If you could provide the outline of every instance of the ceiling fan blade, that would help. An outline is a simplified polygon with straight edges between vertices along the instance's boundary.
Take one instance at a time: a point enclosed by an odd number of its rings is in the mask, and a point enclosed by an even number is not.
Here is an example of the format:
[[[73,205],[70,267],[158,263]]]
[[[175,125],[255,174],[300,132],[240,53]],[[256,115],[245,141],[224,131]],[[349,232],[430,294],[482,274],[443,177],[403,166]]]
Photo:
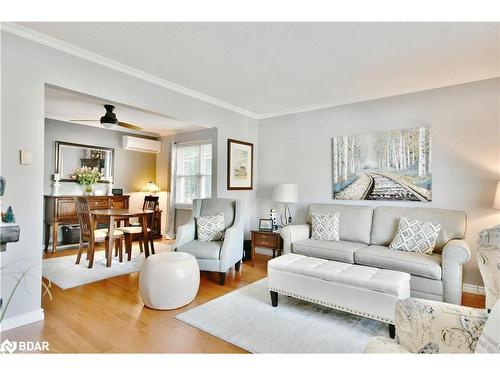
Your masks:
[[[117,125],[123,127],[134,130],[143,130],[143,128],[136,125],[131,124],[123,122],[118,122]]]
[[[95,120],[83,119],[72,119],[68,121],[73,122],[99,122],[99,120]]]

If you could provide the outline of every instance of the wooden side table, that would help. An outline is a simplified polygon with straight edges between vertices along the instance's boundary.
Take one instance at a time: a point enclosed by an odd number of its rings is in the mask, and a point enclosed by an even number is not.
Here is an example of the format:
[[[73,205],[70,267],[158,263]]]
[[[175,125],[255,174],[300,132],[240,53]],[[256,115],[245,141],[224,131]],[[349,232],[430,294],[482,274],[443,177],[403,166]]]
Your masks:
[[[270,249],[273,251],[273,259],[276,255],[278,252],[278,256],[281,255],[282,249],[282,239],[280,233],[274,232],[270,232],[254,230],[250,232],[252,233],[251,240],[252,264],[254,267],[255,253],[255,248],[258,247]]]

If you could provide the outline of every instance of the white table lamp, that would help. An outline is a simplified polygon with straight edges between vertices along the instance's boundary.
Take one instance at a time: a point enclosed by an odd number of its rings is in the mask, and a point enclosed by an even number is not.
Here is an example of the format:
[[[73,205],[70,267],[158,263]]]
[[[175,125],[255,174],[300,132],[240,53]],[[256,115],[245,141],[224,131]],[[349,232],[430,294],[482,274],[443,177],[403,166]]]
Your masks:
[[[298,201],[298,184],[279,184],[274,186],[273,193],[273,201],[280,202],[284,203],[284,212],[282,216],[281,221],[284,226],[288,225],[292,223],[292,219],[289,207],[289,203],[294,203]]]

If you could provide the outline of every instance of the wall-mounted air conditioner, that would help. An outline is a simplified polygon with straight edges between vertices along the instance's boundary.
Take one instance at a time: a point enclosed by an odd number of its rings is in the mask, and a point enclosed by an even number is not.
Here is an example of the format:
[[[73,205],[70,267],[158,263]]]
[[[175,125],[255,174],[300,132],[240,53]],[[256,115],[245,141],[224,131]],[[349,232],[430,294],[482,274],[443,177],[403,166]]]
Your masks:
[[[122,143],[123,145],[123,149],[127,150],[143,152],[159,153],[161,149],[161,143],[160,141],[142,138],[129,136],[123,136]]]

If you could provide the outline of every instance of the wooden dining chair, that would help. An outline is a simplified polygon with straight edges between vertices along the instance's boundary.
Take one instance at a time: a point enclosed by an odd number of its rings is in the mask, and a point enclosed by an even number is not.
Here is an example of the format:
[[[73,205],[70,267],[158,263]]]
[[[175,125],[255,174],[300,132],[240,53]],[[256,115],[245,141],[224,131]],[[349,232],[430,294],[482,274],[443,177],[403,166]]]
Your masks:
[[[142,234],[142,227],[139,222],[139,224],[122,227],[118,228],[124,233],[125,243],[125,251],[127,254],[127,258],[130,262],[131,258],[133,238],[134,234]],[[155,223],[154,218],[155,214],[153,213],[147,215],[147,224],[148,238],[144,239],[142,235],[139,239],[140,252],[143,252],[143,240],[149,241],[149,246],[151,250],[151,254],[155,254],[153,238],[154,228]],[[143,210],[147,210],[156,211],[159,209],[159,196],[152,196],[148,195],[150,196],[145,196],[143,206]]]
[[[89,204],[86,197],[75,197],[76,210],[80,228],[80,240],[78,256],[77,255],[76,264],[80,264],[81,256],[86,243],[87,245],[87,254],[88,268],[92,268],[94,260],[95,247],[96,243],[105,243],[106,257],[112,249],[109,249],[108,236],[108,229],[96,229],[96,224],[91,213]],[[119,261],[123,262],[123,246],[122,246],[124,234],[119,230],[115,228],[114,233],[115,240],[114,247],[118,250],[119,256]]]

